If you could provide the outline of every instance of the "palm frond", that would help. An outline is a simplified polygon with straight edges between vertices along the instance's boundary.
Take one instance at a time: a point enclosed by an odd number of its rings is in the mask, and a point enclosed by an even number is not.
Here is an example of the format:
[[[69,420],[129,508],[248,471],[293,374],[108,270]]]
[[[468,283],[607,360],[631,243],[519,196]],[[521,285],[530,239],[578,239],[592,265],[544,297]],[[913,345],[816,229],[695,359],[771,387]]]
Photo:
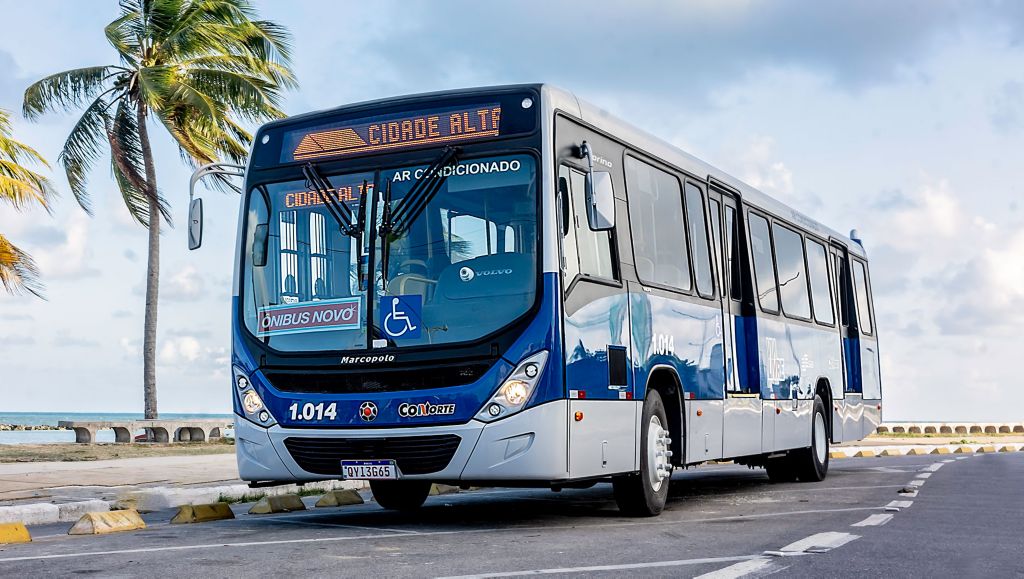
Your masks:
[[[129,212],[140,224],[148,226],[149,214],[153,207],[157,208],[166,222],[172,223],[168,204],[159,192],[151,194],[145,172],[145,162],[136,114],[128,102],[123,99],[119,102],[112,121],[107,127],[107,137],[111,149],[112,171]]]
[[[32,148],[16,140],[11,136],[12,130],[9,113],[0,109],[0,199],[9,203],[16,209],[20,210],[31,204],[38,204],[50,212],[50,200],[58,194],[48,178],[27,168],[24,163],[32,163],[49,168],[48,164],[39,153]]]
[[[70,132],[57,161],[64,167],[66,176],[72,192],[79,204],[87,213],[91,213],[86,182],[89,171],[101,155],[103,151],[101,147],[107,127],[111,122],[108,111],[112,103],[105,98],[107,91],[97,97],[85,110]]]
[[[17,294],[27,292],[37,297],[43,298],[43,287],[39,279],[39,271],[31,256],[13,244],[4,236],[0,233],[0,282],[8,293]]]
[[[23,113],[26,118],[37,119],[45,112],[65,111],[77,108],[103,91],[108,83],[119,74],[127,72],[125,68],[114,66],[97,66],[70,70],[48,76],[30,85],[24,92]]]

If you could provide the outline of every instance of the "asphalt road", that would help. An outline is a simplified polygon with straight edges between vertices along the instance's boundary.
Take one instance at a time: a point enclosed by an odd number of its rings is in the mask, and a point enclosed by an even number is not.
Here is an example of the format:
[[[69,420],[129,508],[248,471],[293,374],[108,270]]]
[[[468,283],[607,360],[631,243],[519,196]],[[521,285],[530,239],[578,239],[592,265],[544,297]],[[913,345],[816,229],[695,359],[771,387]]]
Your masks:
[[[675,473],[669,506],[659,518],[639,519],[621,517],[613,504],[609,485],[555,493],[545,490],[491,489],[434,497],[415,516],[387,512],[372,504],[277,515],[245,515],[246,506],[238,506],[236,520],[192,525],[169,525],[170,512],[147,514],[148,530],[87,538],[66,536],[67,524],[32,527],[34,543],[0,548],[0,575],[21,577],[84,574],[107,576],[401,576],[434,577],[539,574],[627,576],[701,576],[731,577],[764,575],[830,577],[903,576],[1024,577],[1024,452],[995,454],[835,459],[827,479],[820,483],[769,484],[763,470],[727,465],[712,465]],[[917,489],[917,495],[899,494],[900,489]]]

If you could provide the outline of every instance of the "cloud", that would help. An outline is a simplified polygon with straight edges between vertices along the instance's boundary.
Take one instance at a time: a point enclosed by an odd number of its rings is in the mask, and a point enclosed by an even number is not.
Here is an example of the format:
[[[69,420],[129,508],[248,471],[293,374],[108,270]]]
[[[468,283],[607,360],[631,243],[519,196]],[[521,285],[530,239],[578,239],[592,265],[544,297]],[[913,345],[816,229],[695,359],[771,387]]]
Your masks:
[[[1024,126],[1024,83],[1017,81],[1008,81],[1002,85],[990,102],[989,118],[994,130],[998,133],[1005,135],[1017,134]]]
[[[40,268],[44,279],[48,280],[53,279],[76,280],[100,275],[100,271],[91,265],[92,252],[89,235],[89,218],[81,212],[73,212],[64,225],[63,240],[49,244],[39,249],[32,249],[32,254]]]
[[[195,265],[189,263],[179,269],[163,268],[159,294],[161,301],[176,302],[188,302],[197,300],[205,296],[205,281]],[[133,289],[134,294],[140,296],[145,295],[145,284],[138,284]]]
[[[197,338],[190,336],[182,336],[177,338],[165,339],[162,346],[160,347],[158,359],[161,363],[168,364],[179,364],[196,362],[199,358],[203,351],[201,344]]]
[[[9,321],[31,321],[35,319],[32,315],[23,313],[0,313],[0,320]]]
[[[101,346],[100,342],[96,340],[81,338],[66,335],[62,335],[53,339],[52,343],[55,347],[68,348],[97,348]]]
[[[111,313],[111,317],[120,319],[129,318],[133,317],[134,314],[130,311],[121,309],[123,310],[116,310]]]
[[[15,335],[0,335],[0,347],[4,346],[9,347],[30,346],[35,344],[36,342],[35,338],[31,336]]]

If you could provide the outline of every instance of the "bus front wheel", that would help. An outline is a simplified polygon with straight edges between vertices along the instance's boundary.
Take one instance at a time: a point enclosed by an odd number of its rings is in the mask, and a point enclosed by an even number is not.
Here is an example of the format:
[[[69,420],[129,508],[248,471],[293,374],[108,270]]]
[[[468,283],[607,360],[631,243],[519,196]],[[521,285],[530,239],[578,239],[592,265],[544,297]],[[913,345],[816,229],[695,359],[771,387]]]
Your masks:
[[[662,511],[667,501],[671,471],[671,441],[666,412],[661,396],[656,390],[651,390],[645,399],[640,434],[640,472],[620,476],[613,479],[613,488],[615,499],[621,511],[632,516],[656,516]]]
[[[404,511],[411,511],[419,508],[425,501],[431,489],[431,483],[427,481],[414,481],[374,480],[369,483],[374,498],[379,505],[386,509]]]

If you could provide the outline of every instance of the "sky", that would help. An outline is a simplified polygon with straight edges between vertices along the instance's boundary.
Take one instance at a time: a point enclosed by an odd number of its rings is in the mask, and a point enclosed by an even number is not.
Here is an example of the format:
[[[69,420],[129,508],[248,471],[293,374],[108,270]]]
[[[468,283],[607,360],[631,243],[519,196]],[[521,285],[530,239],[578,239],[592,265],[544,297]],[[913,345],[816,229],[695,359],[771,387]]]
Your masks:
[[[262,15],[287,27],[294,35],[294,64],[301,88],[288,94],[284,110],[291,114],[395,95],[462,87],[539,81],[557,84],[736,176],[840,231],[858,228],[870,257],[879,331],[885,420],[1024,420],[1024,389],[1016,363],[1024,343],[1024,2],[907,1],[813,2],[738,0],[667,2],[483,2],[464,0],[406,2],[262,1],[254,3]],[[142,412],[141,347],[147,233],[129,218],[104,162],[89,176],[93,218],[75,205],[59,166],[52,173],[64,197],[51,217],[41,210],[18,214],[0,205],[0,231],[35,257],[43,272],[47,300],[0,294],[0,411]],[[205,193],[206,227],[203,249],[188,253],[185,228],[189,172],[166,135],[154,130],[159,186],[171,202],[176,226],[163,232],[158,355],[158,393],[161,412],[229,412],[229,307],[237,196]],[[24,87],[49,73],[115,61],[102,30],[118,13],[115,1],[0,0],[7,27],[0,39],[0,108],[19,111]],[[16,117],[15,135],[55,162],[76,115],[51,114],[34,124]]]

